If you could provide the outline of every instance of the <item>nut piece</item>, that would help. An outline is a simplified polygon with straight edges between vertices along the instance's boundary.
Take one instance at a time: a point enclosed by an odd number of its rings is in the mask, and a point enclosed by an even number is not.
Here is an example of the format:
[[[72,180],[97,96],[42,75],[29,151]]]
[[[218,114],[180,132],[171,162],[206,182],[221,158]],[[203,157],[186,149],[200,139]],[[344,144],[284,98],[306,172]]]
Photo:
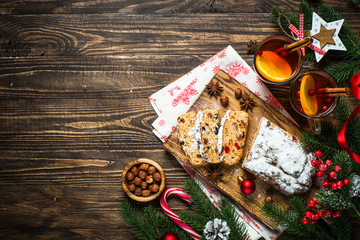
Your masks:
[[[149,164],[145,163],[144,163],[140,165],[140,169],[146,171],[147,171],[147,170],[149,166]]]
[[[240,99],[242,95],[242,90],[240,88],[236,88],[238,89],[235,89],[235,97],[238,99]]]
[[[140,188],[136,188],[134,194],[137,196],[141,196],[142,195],[142,191],[144,191]]]
[[[136,176],[137,176],[139,172],[139,168],[137,166],[133,166],[135,167],[132,167],[131,172]]]
[[[145,181],[143,181],[140,185],[141,188],[145,190],[146,188],[147,190],[148,185],[149,184]]]
[[[128,172],[126,175],[126,179],[129,181],[132,181],[135,177],[135,176],[132,172]]]
[[[159,172],[157,172],[153,174],[153,178],[156,182],[160,182],[161,180],[161,176]]]
[[[156,172],[156,168],[154,166],[150,166],[148,169],[148,173],[152,175],[153,174]]]
[[[136,188],[135,184],[132,183],[129,185],[128,186],[129,191],[134,192]]]
[[[268,202],[272,202],[272,197],[270,196],[266,196],[265,201]]]
[[[151,185],[149,188],[150,191],[154,193],[158,192],[159,190],[159,184],[158,186],[155,182],[155,184]]]
[[[135,180],[134,178],[133,183],[137,186],[139,186],[140,185],[142,181],[139,177],[135,177]]]
[[[148,184],[149,184],[153,183],[153,179],[152,175],[147,175],[145,179]]]
[[[138,176],[139,177],[142,179],[146,179],[144,178],[148,175],[147,174],[145,171],[141,170],[140,169]]]
[[[150,190],[143,190],[142,192],[142,196],[146,197],[150,196],[151,193]]]
[[[230,99],[226,96],[221,96],[220,98],[220,102],[224,108],[225,107],[228,106],[229,100]]]

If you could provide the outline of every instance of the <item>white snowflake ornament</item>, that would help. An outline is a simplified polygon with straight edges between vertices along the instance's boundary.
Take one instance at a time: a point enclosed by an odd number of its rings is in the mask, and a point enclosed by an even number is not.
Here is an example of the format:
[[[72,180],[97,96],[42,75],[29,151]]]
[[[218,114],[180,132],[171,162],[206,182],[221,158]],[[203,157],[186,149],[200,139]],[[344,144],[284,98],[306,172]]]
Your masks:
[[[344,19],[339,20],[331,22],[326,22],[318,15],[314,12],[313,11],[312,28],[310,31],[310,35],[311,35],[313,40],[312,45],[322,50],[326,53],[329,50],[335,50],[346,51],[346,49],[339,37],[338,35],[342,26]],[[313,36],[315,36],[321,32],[319,31],[329,31],[333,32],[332,37],[332,41],[326,44],[322,43],[317,39]],[[316,61],[319,62],[324,55],[315,51],[315,53]]]
[[[203,232],[206,240],[228,240],[230,232],[230,228],[227,226],[227,222],[220,219],[215,218],[213,221],[208,221]]]

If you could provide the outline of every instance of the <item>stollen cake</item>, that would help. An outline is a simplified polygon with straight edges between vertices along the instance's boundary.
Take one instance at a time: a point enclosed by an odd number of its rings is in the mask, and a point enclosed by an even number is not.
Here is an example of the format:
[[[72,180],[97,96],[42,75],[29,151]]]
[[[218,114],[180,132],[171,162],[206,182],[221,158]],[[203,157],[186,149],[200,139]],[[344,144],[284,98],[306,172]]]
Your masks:
[[[195,124],[196,131],[195,138],[198,143],[199,143],[199,147],[200,153],[204,161],[211,163],[219,163],[220,161],[219,152],[217,146],[217,138],[219,130],[220,124],[219,110],[204,109],[206,110],[200,110],[197,114],[197,118]]]
[[[221,154],[219,160],[228,165],[238,164],[240,160],[243,156],[244,147],[248,126],[248,114],[243,111],[232,110],[228,110],[225,114],[221,121],[221,126],[219,130],[218,141],[217,146]]]
[[[203,162],[201,155],[199,150],[198,143],[195,139],[195,132],[196,134],[195,124],[197,112],[193,111],[184,114],[178,117],[178,136],[180,144],[182,147],[187,157],[192,165],[201,165]]]
[[[306,153],[296,138],[288,133],[265,118],[261,118],[257,134],[246,160],[244,159],[243,168],[256,175],[269,184],[280,190],[283,194],[290,195],[306,192],[310,188],[312,181],[312,176],[314,173],[314,169],[311,165],[311,159],[313,159],[315,155]]]

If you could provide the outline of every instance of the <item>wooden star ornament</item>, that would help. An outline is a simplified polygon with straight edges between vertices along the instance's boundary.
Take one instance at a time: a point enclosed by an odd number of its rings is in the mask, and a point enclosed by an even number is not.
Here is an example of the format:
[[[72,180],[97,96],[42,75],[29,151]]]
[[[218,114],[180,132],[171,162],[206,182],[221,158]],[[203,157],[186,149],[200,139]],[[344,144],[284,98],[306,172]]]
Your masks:
[[[313,11],[312,28],[310,31],[310,35],[311,35],[313,40],[312,45],[321,49],[325,52],[329,50],[335,50],[346,51],[346,49],[338,35],[342,26],[344,19],[339,20],[331,22],[327,22],[323,20],[323,19]],[[324,55],[315,51],[315,56],[318,63]]]

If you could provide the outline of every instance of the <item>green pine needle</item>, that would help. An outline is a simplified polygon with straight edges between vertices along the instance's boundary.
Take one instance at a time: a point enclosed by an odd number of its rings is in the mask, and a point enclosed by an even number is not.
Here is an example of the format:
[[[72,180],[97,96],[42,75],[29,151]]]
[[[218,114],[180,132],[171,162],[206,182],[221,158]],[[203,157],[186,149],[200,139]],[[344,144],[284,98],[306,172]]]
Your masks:
[[[239,217],[236,213],[236,212],[235,208],[231,205],[229,200],[227,199],[222,199],[220,203],[221,207],[221,218],[226,221],[231,230],[230,233],[229,240],[241,240],[250,239],[247,235],[246,227],[243,223],[239,223]]]
[[[339,217],[341,218],[330,219],[330,223],[329,225],[331,233],[331,234],[333,237],[333,239],[350,240],[351,238],[351,227],[349,223],[347,218],[343,216]]]
[[[327,190],[322,190],[317,192],[316,194],[317,198],[321,204],[333,210],[343,211],[351,209],[353,206],[351,198],[348,193],[349,192],[344,190],[342,191],[329,189]]]

